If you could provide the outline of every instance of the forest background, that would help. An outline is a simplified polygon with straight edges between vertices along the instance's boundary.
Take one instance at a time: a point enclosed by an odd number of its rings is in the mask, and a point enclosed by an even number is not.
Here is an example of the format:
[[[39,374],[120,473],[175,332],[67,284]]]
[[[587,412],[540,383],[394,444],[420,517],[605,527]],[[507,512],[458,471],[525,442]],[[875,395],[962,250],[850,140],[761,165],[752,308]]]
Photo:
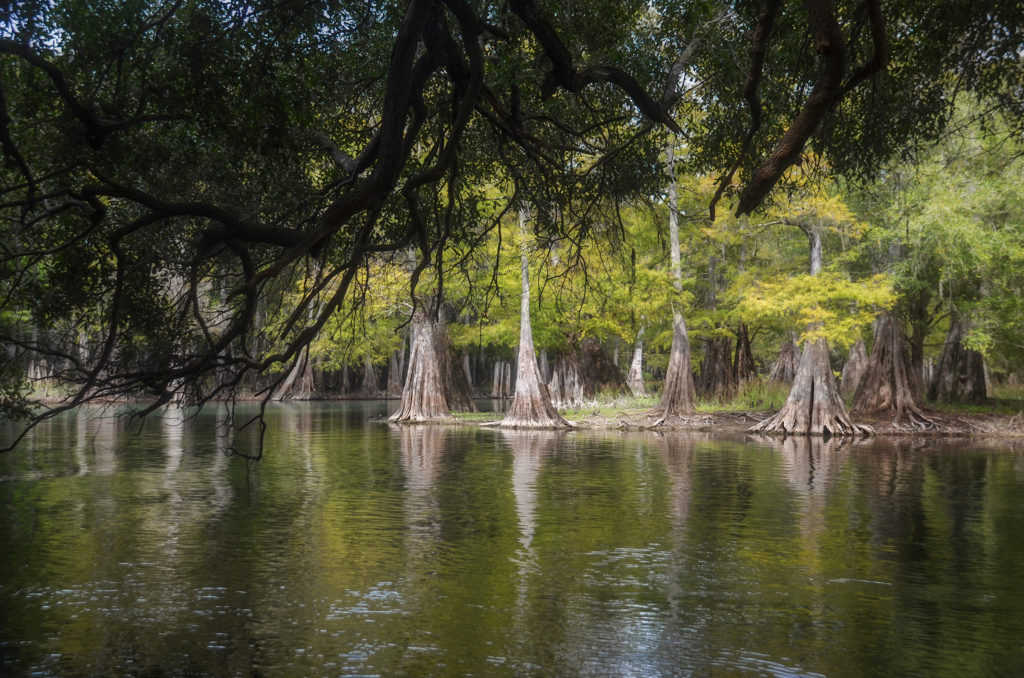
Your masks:
[[[537,401],[578,409],[602,392],[630,392],[664,419],[696,410],[698,398],[779,413],[761,422],[766,432],[860,432],[846,408],[926,430],[935,423],[925,402],[983,403],[1020,383],[1024,210],[1020,193],[1024,120],[1024,9],[1016,2],[995,2],[983,12],[964,2],[712,2],[339,2],[275,3],[136,0],[128,3],[9,2],[0,18],[0,143],[3,147],[0,330],[4,345],[0,398],[4,415],[36,422],[91,400],[146,398],[143,413],[175,400],[403,395],[399,418],[421,421],[473,406],[469,394],[533,398],[519,424],[559,425],[558,415]]]

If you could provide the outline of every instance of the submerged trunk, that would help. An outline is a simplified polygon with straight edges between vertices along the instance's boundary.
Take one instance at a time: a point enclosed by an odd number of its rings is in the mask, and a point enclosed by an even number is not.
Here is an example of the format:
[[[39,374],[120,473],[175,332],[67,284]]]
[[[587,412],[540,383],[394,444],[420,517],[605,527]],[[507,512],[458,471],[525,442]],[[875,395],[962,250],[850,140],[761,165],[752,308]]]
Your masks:
[[[664,415],[695,412],[695,392],[692,371],[690,348],[686,323],[681,311],[676,308],[673,312],[673,338],[669,362],[666,372],[660,407]],[[682,279],[678,219],[677,187],[674,166],[674,150],[670,142],[666,152],[667,167],[669,175],[668,193],[670,252],[674,288],[678,291],[682,291]]]
[[[797,372],[800,356],[797,346],[794,333],[784,342],[780,350],[779,355],[768,376],[769,381],[773,381],[786,384],[792,384]]]
[[[646,392],[643,377],[642,365],[643,361],[643,338],[645,329],[642,325],[638,331],[632,359],[629,371],[626,380],[627,385],[634,397],[646,397]]]
[[[928,395],[930,400],[939,400],[951,402],[983,403],[987,397],[983,356],[978,352],[967,348],[964,343],[969,329],[966,319],[958,315],[953,317],[940,358],[930,385]]]
[[[512,428],[554,428],[570,426],[558,413],[552,403],[546,387],[541,378],[533,343],[530,319],[530,307],[528,261],[524,244],[521,254],[521,303],[520,336],[517,372],[514,397],[500,426]],[[521,234],[525,236],[526,224],[526,215],[524,210],[519,210],[519,226]]]
[[[881,416],[892,415],[894,422],[903,422],[918,426],[926,426],[931,422],[924,414],[916,398],[916,378],[907,348],[907,343],[902,320],[884,312],[876,321],[873,350],[855,392],[853,408],[854,413]]]
[[[868,356],[862,340],[858,339],[851,347],[847,360],[843,368],[840,383],[841,393],[845,398],[856,393],[858,386],[868,367]]]
[[[751,431],[766,433],[777,433],[785,435],[847,435],[861,433],[870,433],[870,429],[854,424],[850,418],[842,399],[830,366],[826,339],[822,338],[806,342],[787,402],[777,414],[752,427]]]
[[[737,329],[736,345],[733,362],[733,381],[738,388],[748,381],[754,380],[757,376],[756,365],[752,354],[748,329],[745,323],[739,322]]]
[[[731,340],[727,337],[715,337],[706,341],[705,355],[701,365],[699,384],[699,391],[706,397],[720,397],[727,394],[732,390],[733,384],[732,380],[733,368],[731,362]]]

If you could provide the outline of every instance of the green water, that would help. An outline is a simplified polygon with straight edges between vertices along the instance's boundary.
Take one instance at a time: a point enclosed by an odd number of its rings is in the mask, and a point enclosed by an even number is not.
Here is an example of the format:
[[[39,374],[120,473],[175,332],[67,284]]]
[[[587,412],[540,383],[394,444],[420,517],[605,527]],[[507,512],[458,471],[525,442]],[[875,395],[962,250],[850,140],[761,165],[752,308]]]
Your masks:
[[[211,410],[184,422],[176,411],[133,424],[80,412],[45,424],[18,450],[0,458],[0,673],[15,675],[448,675],[657,676],[661,675],[1024,676],[1024,452],[1009,442],[876,440],[852,445],[799,440],[784,444],[742,437],[614,432],[516,433],[477,428],[395,427],[368,418],[386,413],[386,402],[281,405],[270,410],[265,457],[257,465],[223,453],[232,442],[216,432],[225,415]]]

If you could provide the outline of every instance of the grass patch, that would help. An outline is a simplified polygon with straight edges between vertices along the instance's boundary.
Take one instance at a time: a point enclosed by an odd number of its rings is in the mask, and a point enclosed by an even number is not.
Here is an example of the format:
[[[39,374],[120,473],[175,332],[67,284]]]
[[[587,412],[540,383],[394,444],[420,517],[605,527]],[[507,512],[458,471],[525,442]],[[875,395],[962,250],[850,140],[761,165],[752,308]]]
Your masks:
[[[731,396],[723,398],[698,398],[696,408],[698,412],[707,413],[725,411],[752,411],[779,410],[785,403],[790,391],[791,386],[781,383],[756,380],[747,382]]]

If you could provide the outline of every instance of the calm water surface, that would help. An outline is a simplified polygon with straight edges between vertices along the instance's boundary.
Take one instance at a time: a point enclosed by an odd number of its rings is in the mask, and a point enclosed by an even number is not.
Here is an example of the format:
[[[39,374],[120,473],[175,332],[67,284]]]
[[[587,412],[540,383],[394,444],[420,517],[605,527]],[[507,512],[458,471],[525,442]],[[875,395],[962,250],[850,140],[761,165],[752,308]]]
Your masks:
[[[189,420],[174,410],[133,425],[85,411],[47,423],[20,450],[0,457],[0,673],[19,675],[553,675],[1024,676],[1024,453],[1011,442],[880,441],[851,444],[620,432],[517,433],[475,428],[395,427],[368,418],[386,413],[387,403],[283,404],[272,409],[264,459],[255,464],[224,452],[234,443],[222,433],[225,413],[211,410]]]

